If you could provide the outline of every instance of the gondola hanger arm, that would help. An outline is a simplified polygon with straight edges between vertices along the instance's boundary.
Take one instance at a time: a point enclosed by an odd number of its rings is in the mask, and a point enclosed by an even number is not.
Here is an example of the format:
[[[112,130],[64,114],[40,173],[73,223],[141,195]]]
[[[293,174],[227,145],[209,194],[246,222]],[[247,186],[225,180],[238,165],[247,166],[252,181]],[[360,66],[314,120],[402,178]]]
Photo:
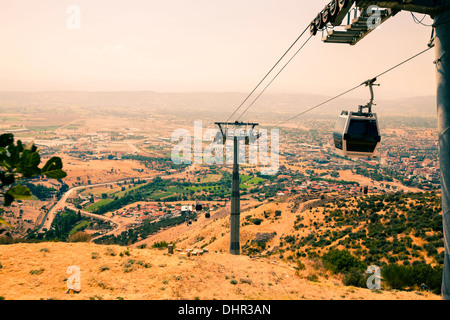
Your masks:
[[[366,108],[367,108],[369,113],[373,112],[372,111],[372,106],[376,104],[373,103],[374,97],[373,85],[374,86],[380,86],[380,84],[375,84],[375,81],[377,81],[377,79],[376,77],[368,80],[367,80],[361,84],[369,87],[371,96],[370,100],[368,104],[364,106],[359,106],[359,112],[362,113],[363,109]]]

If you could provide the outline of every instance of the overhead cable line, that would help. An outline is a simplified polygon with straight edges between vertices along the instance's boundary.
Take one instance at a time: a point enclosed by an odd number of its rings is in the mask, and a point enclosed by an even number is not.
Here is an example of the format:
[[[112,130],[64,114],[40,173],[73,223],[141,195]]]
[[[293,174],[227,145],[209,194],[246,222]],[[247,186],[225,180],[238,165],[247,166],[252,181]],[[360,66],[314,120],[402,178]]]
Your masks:
[[[354,90],[355,90],[361,86],[366,85],[367,81],[364,82],[348,90],[329,99],[304,111],[300,113],[293,116],[292,117],[277,124],[275,127],[279,126],[304,114],[313,110],[319,107],[340,97]],[[411,60],[423,54],[434,47],[434,45],[430,45],[428,48],[418,53],[396,65],[390,68],[376,76],[372,79],[376,79],[397,68]]]
[[[421,55],[434,47],[434,45],[431,45],[426,49],[407,59],[385,71],[381,73],[374,78],[376,78],[380,77],[389,72],[395,69]]]
[[[243,101],[239,106],[231,115],[227,120],[227,123],[236,113],[247,101],[250,97],[257,89],[282,60],[305,33],[309,29],[309,25],[308,25],[297,38],[286,51],[276,63],[263,78],[258,84]]]
[[[293,59],[303,48],[308,42],[312,37],[312,34],[296,52],[287,62],[279,71],[259,94],[247,108],[242,113],[238,118],[237,120],[239,120],[248,110],[259,98],[272,83],[285,68]]]
[[[420,21],[417,17],[416,17],[412,11],[411,10],[411,14],[413,18],[413,20],[416,24],[420,24],[427,27],[431,27],[433,26],[432,24],[430,25],[423,23],[423,20],[426,18],[427,14],[424,14],[424,15]]]

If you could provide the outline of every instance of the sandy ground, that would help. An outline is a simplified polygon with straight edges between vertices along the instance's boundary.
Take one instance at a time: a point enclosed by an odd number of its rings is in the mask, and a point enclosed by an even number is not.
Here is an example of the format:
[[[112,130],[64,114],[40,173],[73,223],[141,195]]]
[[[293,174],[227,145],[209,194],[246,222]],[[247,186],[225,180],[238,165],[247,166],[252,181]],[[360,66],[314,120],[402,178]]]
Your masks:
[[[339,177],[337,180],[353,181],[357,182],[362,186],[368,186],[371,188],[377,187],[378,189],[382,190],[385,188],[381,184],[393,186],[397,186],[397,190],[402,190],[405,192],[424,192],[421,189],[413,187],[408,187],[403,185],[397,181],[389,182],[383,181],[381,182],[375,181],[367,177],[366,177],[352,173],[351,170],[343,170],[339,172]]]
[[[440,299],[439,296],[423,292],[380,291],[376,292],[365,289],[342,286],[337,279],[319,273],[319,281],[309,281],[304,277],[317,271],[314,265],[307,264],[307,269],[296,275],[295,270],[286,265],[268,260],[212,252],[190,257],[176,253],[170,256],[166,250],[129,248],[129,255],[119,255],[127,249],[119,246],[106,246],[82,243],[39,243],[37,244],[20,244],[0,246],[1,277],[0,288],[0,296],[9,300],[60,299],[76,300],[80,299],[144,299],[148,300],[173,299],[207,299],[296,300],[367,299],[371,300],[428,299]],[[67,293],[67,281],[73,274],[67,272],[68,267],[74,265],[80,267],[81,293]]]
[[[63,170],[67,171],[67,176],[63,181],[70,186],[83,185],[87,185],[90,179],[91,184],[114,181],[134,177],[148,177],[156,174],[156,172],[147,168],[143,165],[136,161],[128,160],[97,160],[83,161],[69,157],[64,155],[60,155],[63,162]],[[134,169],[143,170],[139,172]]]

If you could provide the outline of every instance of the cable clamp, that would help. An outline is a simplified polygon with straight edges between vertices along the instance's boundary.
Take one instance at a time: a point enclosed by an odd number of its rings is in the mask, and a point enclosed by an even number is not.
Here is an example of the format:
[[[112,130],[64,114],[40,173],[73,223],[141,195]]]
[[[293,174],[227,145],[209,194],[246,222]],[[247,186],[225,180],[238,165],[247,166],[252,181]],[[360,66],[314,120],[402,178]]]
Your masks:
[[[447,52],[445,52],[441,55],[442,56],[437,59],[433,61],[433,64],[437,65],[437,64],[441,62],[443,57],[446,53]]]

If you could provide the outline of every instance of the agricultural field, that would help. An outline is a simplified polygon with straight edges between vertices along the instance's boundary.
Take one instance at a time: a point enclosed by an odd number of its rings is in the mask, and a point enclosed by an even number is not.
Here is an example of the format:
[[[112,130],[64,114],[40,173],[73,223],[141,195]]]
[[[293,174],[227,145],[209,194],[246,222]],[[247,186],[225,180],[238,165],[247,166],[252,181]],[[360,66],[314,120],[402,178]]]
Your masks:
[[[106,205],[112,202],[114,200],[110,199],[102,199],[85,208],[85,210],[90,211],[94,211],[98,208],[104,205]]]
[[[195,201],[210,201],[214,199],[223,199],[227,200],[231,192],[231,176],[227,171],[220,174],[201,174],[198,178],[198,183],[190,183],[167,179],[161,180],[157,178],[156,182],[148,183],[139,183],[138,179],[135,183],[125,184],[111,188],[102,186],[85,189],[79,194],[85,196],[94,196],[98,201],[86,205],[85,210],[98,213],[105,213],[107,209],[116,210],[121,206],[129,204],[135,201],[143,201],[141,200],[170,202],[177,201],[184,201],[188,200]],[[250,175],[241,175],[241,188],[244,190],[260,185],[266,181],[266,179]]]

